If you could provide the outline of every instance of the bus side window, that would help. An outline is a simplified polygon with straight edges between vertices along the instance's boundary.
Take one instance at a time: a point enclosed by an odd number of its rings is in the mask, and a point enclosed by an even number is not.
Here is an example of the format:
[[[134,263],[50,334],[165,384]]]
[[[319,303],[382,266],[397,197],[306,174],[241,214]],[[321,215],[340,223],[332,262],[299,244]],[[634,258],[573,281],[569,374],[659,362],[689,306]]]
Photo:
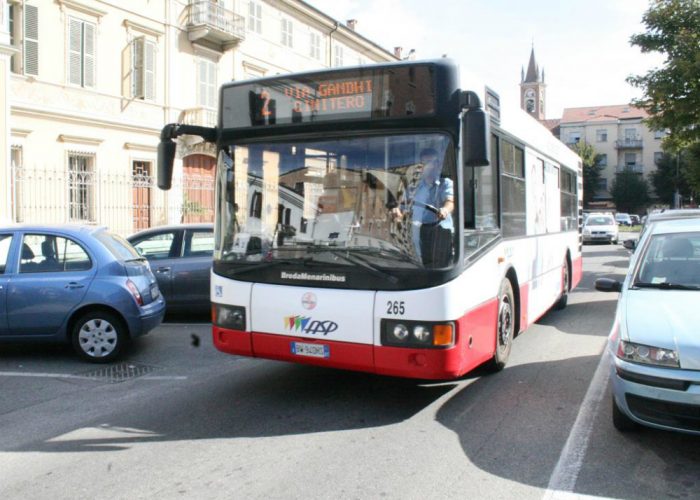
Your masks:
[[[467,257],[493,239],[499,233],[498,188],[498,173],[499,145],[498,136],[491,134],[490,166],[470,167],[466,169],[464,186],[465,214],[465,253]]]

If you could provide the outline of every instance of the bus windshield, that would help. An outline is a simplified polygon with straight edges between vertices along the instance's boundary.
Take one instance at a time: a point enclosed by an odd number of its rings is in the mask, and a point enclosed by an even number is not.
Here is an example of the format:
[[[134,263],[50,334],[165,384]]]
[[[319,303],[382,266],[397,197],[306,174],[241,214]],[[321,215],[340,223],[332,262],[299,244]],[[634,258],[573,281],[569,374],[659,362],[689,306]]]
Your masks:
[[[218,180],[219,198],[216,261],[240,264],[251,269],[258,269],[266,265],[303,263],[317,267],[339,270],[353,267],[358,272],[375,272],[429,268],[447,268],[453,265],[458,254],[455,235],[456,177],[453,145],[448,135],[435,133],[378,136],[238,144],[232,144],[222,150],[219,157]]]

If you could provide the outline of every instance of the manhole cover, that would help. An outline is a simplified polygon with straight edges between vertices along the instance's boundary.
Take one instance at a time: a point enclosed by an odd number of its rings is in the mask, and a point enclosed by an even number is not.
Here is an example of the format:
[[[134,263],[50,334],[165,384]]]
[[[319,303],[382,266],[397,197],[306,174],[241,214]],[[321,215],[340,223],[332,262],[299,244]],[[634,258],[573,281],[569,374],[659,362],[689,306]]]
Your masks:
[[[116,383],[146,375],[158,369],[158,367],[134,363],[124,362],[106,366],[92,371],[79,374],[83,378],[107,381],[111,383]]]

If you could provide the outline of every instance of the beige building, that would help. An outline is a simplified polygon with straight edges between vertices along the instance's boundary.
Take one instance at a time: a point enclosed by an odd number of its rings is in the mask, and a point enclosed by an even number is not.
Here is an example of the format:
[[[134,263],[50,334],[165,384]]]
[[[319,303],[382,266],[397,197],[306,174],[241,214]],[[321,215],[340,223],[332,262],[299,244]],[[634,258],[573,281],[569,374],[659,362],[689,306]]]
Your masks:
[[[4,14],[0,36],[0,76],[6,84],[0,92],[0,123],[6,135],[0,137],[0,173],[3,179],[0,195],[0,219],[44,223],[83,222],[107,225],[121,235],[159,224],[212,220],[214,151],[209,144],[181,141],[177,157],[173,190],[161,193],[155,186],[156,147],[162,125],[173,122],[212,126],[215,122],[218,88],[224,82],[328,67],[357,65],[396,60],[396,56],[355,32],[355,21],[341,24],[301,0],[1,0]],[[11,75],[3,74],[3,61],[11,65]]]
[[[11,69],[11,57],[15,52],[10,43],[9,22],[9,6],[3,1],[0,5],[0,186],[9,186],[11,181],[11,173],[9,168],[10,158],[9,110],[9,85]],[[11,202],[9,189],[0,188],[0,224],[10,222]]]
[[[664,136],[664,131],[651,131],[643,121],[648,115],[645,110],[629,105],[614,105],[565,109],[560,124],[560,140],[569,146],[582,140],[592,145],[598,154],[602,155],[602,173],[595,199],[603,201],[611,199],[610,190],[616,173],[628,168],[647,178],[656,168],[656,162],[662,153],[661,142]]]

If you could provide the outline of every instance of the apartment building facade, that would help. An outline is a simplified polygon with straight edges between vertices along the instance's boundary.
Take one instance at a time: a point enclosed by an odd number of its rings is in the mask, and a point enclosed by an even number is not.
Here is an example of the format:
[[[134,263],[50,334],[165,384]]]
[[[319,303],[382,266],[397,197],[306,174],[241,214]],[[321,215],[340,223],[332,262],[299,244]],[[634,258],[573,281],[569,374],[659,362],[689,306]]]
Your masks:
[[[7,180],[0,196],[0,216],[12,221],[49,223],[80,222],[106,225],[125,235],[143,228],[170,223],[210,221],[213,215],[213,179],[215,156],[212,146],[188,138],[179,142],[173,189],[164,193],[155,187],[156,148],[162,125],[173,122],[210,126],[215,123],[219,85],[225,82],[328,67],[357,65],[396,60],[394,55],[354,31],[354,22],[340,23],[300,0],[10,0],[3,0],[6,50],[0,38],[0,78],[3,56],[11,70],[6,73],[6,150],[0,166],[0,175]]]
[[[603,202],[611,199],[610,190],[616,174],[628,168],[640,175],[647,177],[656,169],[656,162],[662,154],[661,143],[665,132],[651,130],[643,121],[647,116],[647,111],[630,105],[614,105],[565,109],[560,123],[560,140],[570,146],[583,140],[593,146],[596,152],[602,156],[602,173],[594,200]]]

